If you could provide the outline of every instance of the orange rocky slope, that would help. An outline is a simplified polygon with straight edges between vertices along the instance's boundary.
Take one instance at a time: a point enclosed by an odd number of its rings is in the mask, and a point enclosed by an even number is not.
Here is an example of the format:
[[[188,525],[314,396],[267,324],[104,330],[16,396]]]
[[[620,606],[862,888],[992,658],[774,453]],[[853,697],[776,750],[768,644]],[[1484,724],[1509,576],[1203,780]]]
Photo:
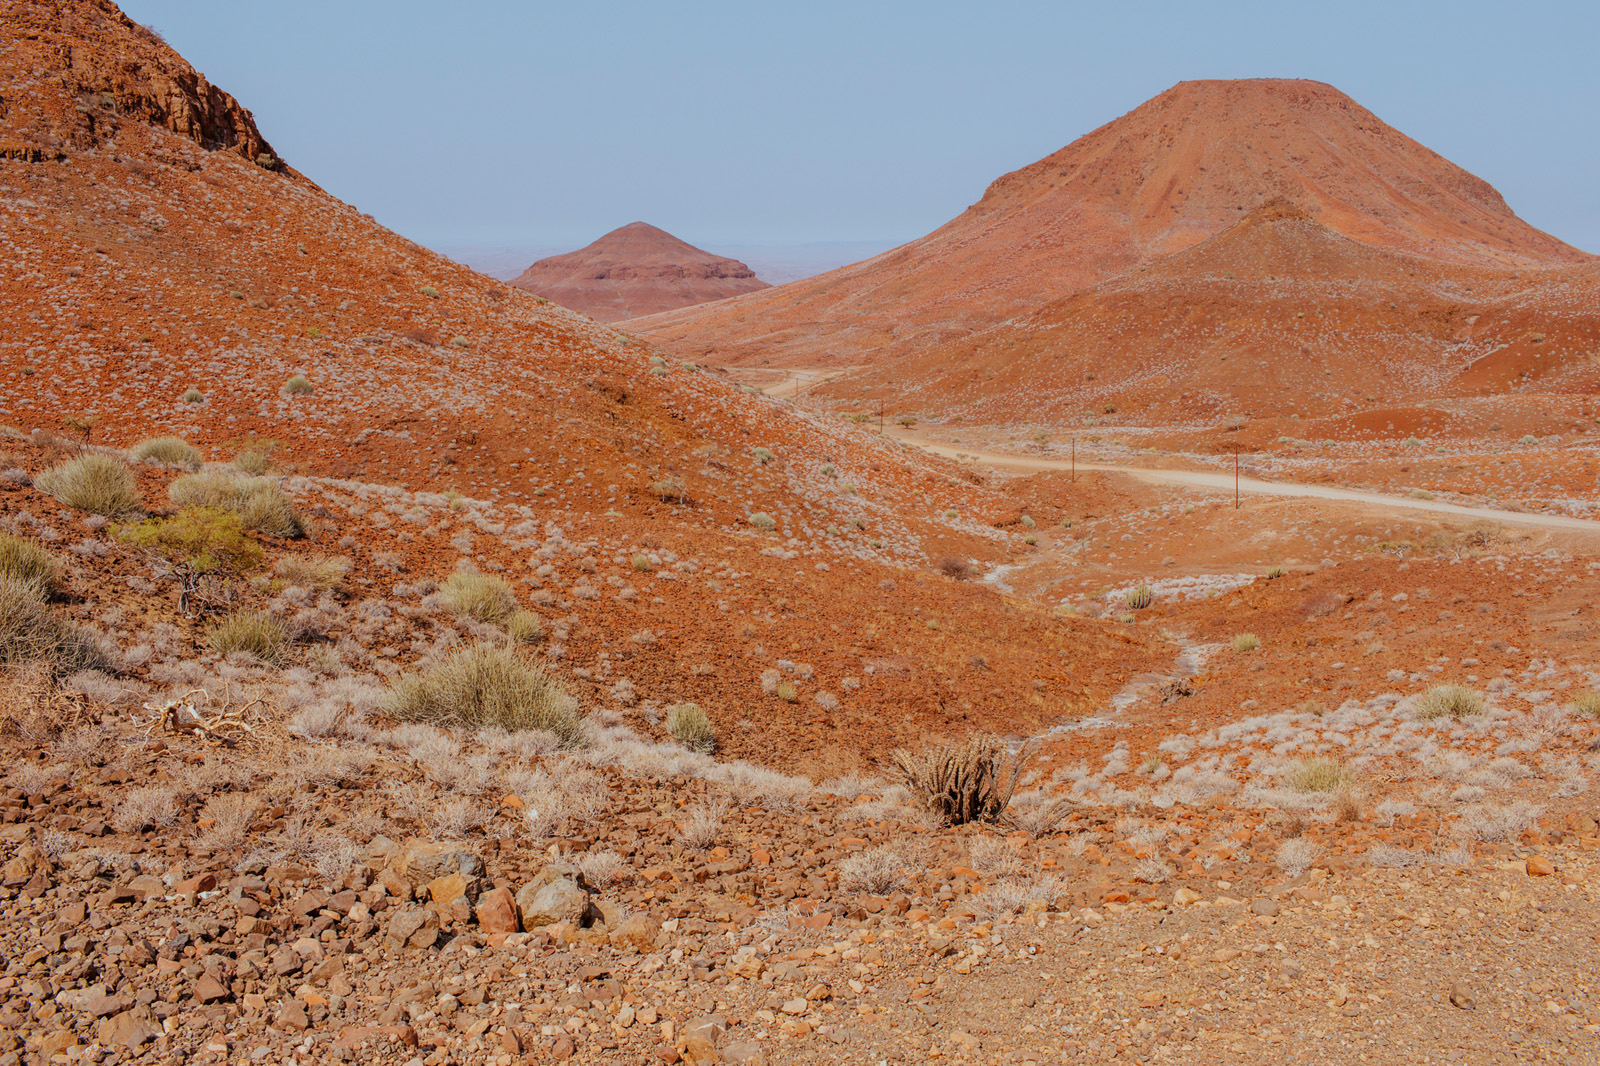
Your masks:
[[[768,288],[744,262],[715,256],[646,223],[637,221],[614,230],[578,251],[543,259],[531,265],[511,284],[607,323],[634,318]]]
[[[589,321],[475,274],[388,232],[275,159],[244,111],[108,3],[10,4],[0,45],[1,143],[24,149],[0,167],[0,244],[11,270],[0,299],[0,422],[47,435],[8,443],[9,465],[31,473],[59,449],[49,432],[88,433],[93,443],[123,446],[160,433],[184,436],[215,461],[253,445],[268,449],[311,521],[316,550],[351,555],[359,594],[392,612],[403,595],[462,567],[503,572],[548,621],[549,651],[595,699],[638,716],[662,701],[701,699],[724,725],[729,749],[792,765],[843,765],[964,717],[989,729],[1028,728],[1111,692],[1141,648],[1083,624],[1045,618],[986,589],[936,576],[931,565],[946,554],[1004,559],[1024,550],[1019,501],[841,425],[824,423],[638,347]],[[395,625],[351,664],[390,673],[451,636]],[[12,520],[72,528],[78,521],[28,489],[0,495]],[[759,674],[791,668],[800,685],[795,705],[762,691]],[[959,642],[965,630],[985,634],[989,669],[973,667]],[[167,507],[157,474],[145,475],[147,506]],[[104,573],[84,568],[85,613]],[[197,648],[198,623],[171,619]],[[309,396],[285,388],[296,373],[309,379]],[[751,526],[757,512],[773,516],[771,534]],[[106,530],[72,532],[108,544]]]

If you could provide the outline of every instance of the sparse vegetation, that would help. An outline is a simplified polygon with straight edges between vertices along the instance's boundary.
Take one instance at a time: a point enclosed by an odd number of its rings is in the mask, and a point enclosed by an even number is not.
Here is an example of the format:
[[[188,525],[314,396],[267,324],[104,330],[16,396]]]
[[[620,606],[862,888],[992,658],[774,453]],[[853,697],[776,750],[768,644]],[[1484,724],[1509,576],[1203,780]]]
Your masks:
[[[130,458],[139,461],[154,461],[197,471],[202,463],[202,457],[198,450],[180,438],[171,436],[142,440],[129,450]]]
[[[667,708],[665,725],[668,733],[691,750],[707,753],[713,751],[716,745],[716,733],[714,725],[704,710],[693,702],[673,704]]]
[[[904,882],[906,864],[904,859],[891,848],[880,846],[851,855],[840,862],[838,870],[840,885],[847,890],[878,896],[885,896],[897,890]]]
[[[791,682],[786,680],[782,680],[777,683],[774,688],[774,694],[786,702],[793,703],[798,699],[798,694],[796,686]]]
[[[1481,714],[1485,708],[1483,698],[1475,691],[1460,684],[1445,684],[1432,687],[1418,699],[1414,711],[1414,717],[1423,720],[1432,720],[1445,717],[1459,719]]]
[[[764,532],[769,532],[775,529],[776,521],[772,516],[764,512],[755,512],[748,516],[747,520],[751,526]]]
[[[534,643],[544,638],[545,632],[542,619],[538,614],[527,610],[516,610],[506,623],[506,631],[511,640],[519,644]]]
[[[8,579],[37,589],[41,597],[47,596],[55,589],[58,571],[58,563],[52,554],[30,541],[5,533],[0,533],[0,579]]]
[[[1259,649],[1261,645],[1261,640],[1255,633],[1239,633],[1232,639],[1231,646],[1236,653],[1248,653]]]
[[[554,734],[563,745],[574,745],[580,737],[578,703],[559,682],[512,647],[481,644],[461,648],[426,669],[401,676],[392,686],[384,707],[399,720],[478,728],[496,726],[509,732],[540,730]]]
[[[185,391],[182,398],[186,403],[195,404],[203,403],[205,400],[205,396],[199,389],[191,388]]]
[[[942,820],[950,824],[998,820],[1010,802],[1019,781],[1028,753],[1025,747],[1011,755],[1004,741],[991,737],[975,737],[960,745],[935,745],[916,755],[901,748],[892,753],[893,762],[904,784],[919,801]]]
[[[1268,569],[1265,576],[1270,580],[1275,580],[1283,577],[1285,571],[1283,566],[1279,565],[1274,565]]]
[[[290,377],[285,383],[284,390],[288,395],[295,396],[310,395],[314,390],[312,383],[303,375],[297,374]]]
[[[168,494],[174,503],[181,507],[212,508],[226,510],[239,515],[244,527],[281,538],[295,537],[303,533],[303,526],[288,497],[279,484],[271,478],[243,476],[219,470],[181,476],[171,483]]]
[[[514,592],[504,579],[494,575],[458,571],[450,575],[440,589],[440,594],[455,613],[493,624],[504,624],[517,611],[517,600]]]
[[[1593,719],[1600,718],[1600,691],[1587,690],[1578,694],[1574,699],[1571,706],[1572,712],[1580,716]],[[0,567],[2,573],[4,567]]]
[[[238,469],[246,473],[259,476],[265,474],[269,466],[268,454],[265,450],[252,448],[240,451],[233,460],[233,465]]]
[[[755,447],[752,453],[757,460],[763,465],[771,463],[775,457],[773,452],[769,449],[765,447]]]
[[[945,576],[962,581],[970,579],[973,575],[972,565],[969,561],[955,557],[946,557],[939,562],[939,569]]]
[[[206,634],[209,645],[220,654],[245,653],[264,663],[276,665],[284,661],[290,642],[290,634],[287,627],[276,617],[262,611],[240,611],[207,628]]]
[[[224,585],[234,576],[257,565],[261,558],[261,549],[245,532],[242,518],[234,512],[212,507],[186,508],[170,518],[154,519],[117,529],[118,540],[144,552],[156,566],[159,575],[175,580],[180,587],[179,610],[187,614],[194,596],[214,591],[209,586],[216,584]]]
[[[105,669],[110,663],[112,651],[98,634],[74,625],[60,616],[44,600],[40,584],[0,575],[0,665],[41,664],[60,676],[86,669]]]
[[[141,510],[136,478],[126,463],[113,456],[97,452],[88,452],[58,464],[39,474],[34,480],[34,486],[66,507],[114,519]]]
[[[1284,783],[1292,790],[1302,793],[1333,793],[1349,783],[1350,777],[1349,772],[1339,760],[1323,756],[1314,756],[1300,759],[1290,767],[1284,775]]]
[[[1124,600],[1127,607],[1132,610],[1141,610],[1150,607],[1153,602],[1153,591],[1149,585],[1141,585],[1125,595]]]
[[[687,502],[687,491],[686,484],[683,478],[678,476],[669,476],[650,483],[650,493],[663,502],[674,501],[680,504]]]
[[[344,557],[292,554],[279,559],[274,566],[274,573],[290,585],[311,589],[337,591],[342,589],[344,580],[350,568],[350,560]]]

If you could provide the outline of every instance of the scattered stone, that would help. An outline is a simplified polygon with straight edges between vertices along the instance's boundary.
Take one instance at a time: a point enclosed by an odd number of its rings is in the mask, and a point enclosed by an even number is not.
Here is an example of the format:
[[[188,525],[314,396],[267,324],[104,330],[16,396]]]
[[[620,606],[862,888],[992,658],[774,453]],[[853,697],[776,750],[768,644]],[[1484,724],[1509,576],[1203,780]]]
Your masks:
[[[108,1018],[102,1022],[97,1032],[98,1042],[103,1045],[121,1047],[136,1050],[160,1035],[160,1028],[149,1008],[142,1004]]]

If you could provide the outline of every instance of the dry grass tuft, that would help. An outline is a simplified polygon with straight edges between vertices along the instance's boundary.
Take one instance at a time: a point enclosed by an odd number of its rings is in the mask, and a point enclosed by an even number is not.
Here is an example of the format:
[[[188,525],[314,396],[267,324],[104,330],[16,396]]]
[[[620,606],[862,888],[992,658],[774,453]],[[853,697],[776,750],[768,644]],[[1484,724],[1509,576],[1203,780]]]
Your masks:
[[[1293,791],[1303,793],[1335,793],[1350,782],[1350,772],[1338,759],[1320,756],[1299,759],[1284,775],[1284,783]]]
[[[534,643],[544,638],[545,632],[541,617],[532,611],[519,609],[513,613],[506,623],[506,631],[511,640],[519,644]]]
[[[723,818],[727,811],[726,802],[718,798],[699,802],[688,809],[686,819],[679,829],[679,838],[685,846],[697,850],[703,850],[712,846],[721,834]]]
[[[255,611],[240,611],[207,628],[206,633],[208,642],[215,651],[224,655],[236,652],[245,653],[264,663],[276,665],[282,662],[290,645],[291,635],[283,622],[268,613]]]
[[[274,567],[274,573],[290,585],[319,590],[339,591],[351,566],[348,558],[293,554],[279,559]]]
[[[129,449],[129,456],[136,461],[153,461],[194,471],[198,470],[202,464],[202,456],[198,450],[179,437],[167,436],[140,441]]]
[[[1261,645],[1261,639],[1254,633],[1240,633],[1233,638],[1231,644],[1233,651],[1240,653],[1252,652],[1259,649]]]
[[[1589,690],[1576,695],[1571,706],[1572,712],[1580,716],[1593,719],[1600,718],[1600,692]]]
[[[64,675],[88,669],[103,670],[109,667],[114,653],[102,637],[92,631],[77,626],[62,618],[44,602],[42,589],[38,584],[0,575],[0,665],[42,664],[55,674]]]
[[[714,725],[704,710],[694,703],[680,703],[669,706],[666,713],[666,729],[668,733],[691,750],[710,754],[716,747],[716,731]]]
[[[510,731],[541,730],[555,734],[564,745],[575,745],[581,735],[577,701],[543,669],[509,647],[481,644],[460,649],[423,671],[407,674],[393,683],[385,709],[397,719],[480,728],[494,726]]]
[[[1322,848],[1314,842],[1303,837],[1297,837],[1285,841],[1278,847],[1275,857],[1277,865],[1290,878],[1298,877],[1315,864],[1322,854]]]
[[[232,792],[210,796],[201,814],[201,820],[212,822],[210,826],[202,831],[197,841],[200,846],[216,850],[224,850],[239,847],[245,842],[259,804],[256,798],[248,793]]]
[[[938,745],[916,755],[899,748],[892,754],[893,761],[906,787],[926,806],[949,824],[998,820],[1014,794],[1028,755],[1026,746],[1010,756],[1007,744],[997,738],[977,736],[963,745]]]
[[[845,889],[876,896],[885,896],[901,887],[904,882],[906,862],[898,853],[887,847],[880,846],[852,855],[840,862],[838,870],[840,886]]]
[[[238,514],[245,527],[277,537],[290,538],[303,533],[303,525],[282,487],[272,478],[241,476],[224,471],[211,471],[178,477],[169,488],[169,496],[177,506],[217,508]]]
[[[1417,700],[1413,716],[1421,720],[1433,720],[1444,717],[1459,719],[1481,714],[1485,708],[1483,698],[1475,691],[1465,686],[1456,684],[1446,684],[1432,687]]]
[[[0,578],[5,578],[38,588],[42,597],[55,589],[58,570],[57,562],[52,554],[32,542],[0,532]]]
[[[477,573],[457,572],[451,575],[440,589],[440,594],[455,612],[490,624],[502,624],[512,617],[517,609],[516,596],[508,583],[498,576]]]
[[[138,512],[141,508],[135,475],[125,462],[108,454],[90,452],[62,462],[39,474],[34,480],[35,487],[69,508],[107,517],[119,517]]]

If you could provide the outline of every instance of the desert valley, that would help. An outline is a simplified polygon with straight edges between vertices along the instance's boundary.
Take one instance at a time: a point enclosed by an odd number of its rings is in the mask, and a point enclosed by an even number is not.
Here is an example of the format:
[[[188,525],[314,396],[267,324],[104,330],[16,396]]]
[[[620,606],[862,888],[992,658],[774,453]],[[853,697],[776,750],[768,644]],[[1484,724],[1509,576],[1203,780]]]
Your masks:
[[[502,284],[386,229],[282,159],[248,109],[108,0],[0,1],[0,745],[0,1063],[489,1063],[1483,1063],[1600,1061],[1600,991],[1592,987],[1600,871],[1600,260],[1522,221],[1494,189],[1319,81],[1187,81],[990,186],[968,210],[923,238],[823,275],[771,287],[743,263],[638,221]]]

